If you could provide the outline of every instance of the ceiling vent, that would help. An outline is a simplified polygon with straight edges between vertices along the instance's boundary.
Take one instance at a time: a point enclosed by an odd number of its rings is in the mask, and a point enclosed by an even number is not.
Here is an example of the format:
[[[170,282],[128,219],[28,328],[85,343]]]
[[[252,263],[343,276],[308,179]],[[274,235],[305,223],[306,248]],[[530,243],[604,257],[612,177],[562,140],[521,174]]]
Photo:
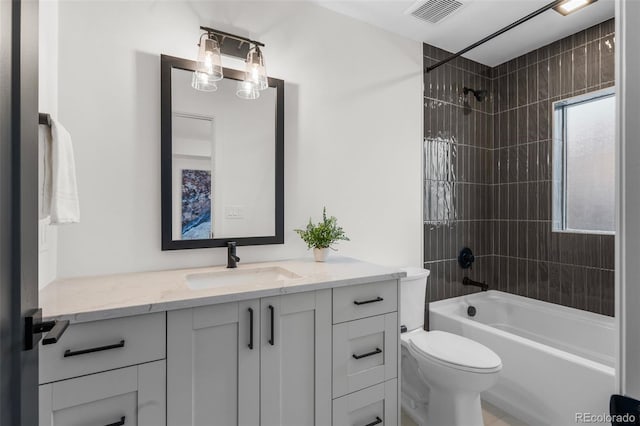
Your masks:
[[[456,0],[428,0],[425,2],[424,0],[420,0],[405,12],[421,20],[435,24],[441,21],[465,5],[461,2]]]

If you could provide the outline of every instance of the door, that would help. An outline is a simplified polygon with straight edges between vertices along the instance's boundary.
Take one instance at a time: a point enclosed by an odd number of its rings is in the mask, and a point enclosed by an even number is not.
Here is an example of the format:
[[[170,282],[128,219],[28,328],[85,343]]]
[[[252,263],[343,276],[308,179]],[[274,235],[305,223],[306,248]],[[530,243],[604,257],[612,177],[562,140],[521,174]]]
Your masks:
[[[38,414],[34,407],[38,400],[38,349],[24,351],[24,315],[38,307],[38,249],[37,245],[38,211],[37,189],[38,175],[37,159],[38,93],[38,1],[0,1],[0,334],[0,424],[34,426],[38,424]]]
[[[261,331],[260,406],[261,426],[300,426],[313,425],[322,426],[331,424],[331,290],[329,289],[261,299],[262,333]]]
[[[165,426],[165,360],[135,366],[108,371],[52,383],[40,386],[40,426],[83,426],[87,425],[132,426]]]
[[[169,312],[167,318],[167,425],[196,426],[216,424],[225,425],[259,425],[259,387],[260,349],[259,342],[260,304],[257,299]]]

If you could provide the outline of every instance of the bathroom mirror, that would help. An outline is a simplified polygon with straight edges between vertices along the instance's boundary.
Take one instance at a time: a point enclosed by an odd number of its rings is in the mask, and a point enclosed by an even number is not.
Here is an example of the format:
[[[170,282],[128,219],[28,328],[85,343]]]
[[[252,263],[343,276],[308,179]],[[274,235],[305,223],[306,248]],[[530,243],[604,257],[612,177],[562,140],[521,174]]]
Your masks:
[[[269,77],[269,87],[259,92],[258,99],[244,99],[237,96],[238,83],[244,80],[244,72],[225,68],[223,79],[217,82],[217,90],[208,92],[196,90],[191,85],[196,65],[195,61],[161,55],[161,112],[162,250],[168,250],[225,246],[231,240],[243,245],[280,244],[284,242],[284,81]]]

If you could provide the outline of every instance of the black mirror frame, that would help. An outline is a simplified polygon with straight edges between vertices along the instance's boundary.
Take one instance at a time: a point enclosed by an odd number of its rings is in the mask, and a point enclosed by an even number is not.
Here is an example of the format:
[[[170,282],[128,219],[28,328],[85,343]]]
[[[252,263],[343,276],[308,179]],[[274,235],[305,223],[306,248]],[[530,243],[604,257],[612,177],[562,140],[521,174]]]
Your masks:
[[[275,236],[265,236],[229,238],[219,238],[196,240],[173,240],[172,231],[172,108],[171,83],[172,69],[180,69],[188,71],[195,71],[196,67],[195,61],[165,55],[161,55],[161,210],[162,250],[175,250],[201,248],[226,247],[228,242],[235,241],[238,246],[278,244],[284,244],[284,80],[268,77],[269,87],[276,88],[275,149]],[[244,72],[232,69],[223,68],[225,78],[244,80]]]

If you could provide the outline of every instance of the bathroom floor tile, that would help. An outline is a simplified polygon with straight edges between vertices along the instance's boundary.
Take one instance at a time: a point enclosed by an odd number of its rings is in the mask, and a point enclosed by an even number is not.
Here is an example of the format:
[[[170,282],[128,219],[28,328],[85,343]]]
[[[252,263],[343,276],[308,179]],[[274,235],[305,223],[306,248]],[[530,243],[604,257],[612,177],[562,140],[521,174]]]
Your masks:
[[[485,401],[482,401],[482,407],[484,426],[527,426],[527,424],[514,417],[495,406]]]
[[[482,410],[484,426],[528,426],[528,425],[505,412],[495,406],[484,401],[482,401]],[[403,410],[401,414],[401,426],[418,426]],[[445,425],[438,425],[441,426],[447,426]]]
[[[402,410],[401,415],[401,426],[419,426],[404,412],[406,411]]]
[[[484,425],[487,426],[494,425],[500,418],[506,416],[506,413],[503,412],[496,407],[487,403],[483,401],[482,404],[482,412]]]
[[[507,416],[507,417],[499,419],[494,423],[491,424],[491,426],[528,426],[527,424],[511,416]],[[489,425],[485,423],[485,426],[489,426]]]

